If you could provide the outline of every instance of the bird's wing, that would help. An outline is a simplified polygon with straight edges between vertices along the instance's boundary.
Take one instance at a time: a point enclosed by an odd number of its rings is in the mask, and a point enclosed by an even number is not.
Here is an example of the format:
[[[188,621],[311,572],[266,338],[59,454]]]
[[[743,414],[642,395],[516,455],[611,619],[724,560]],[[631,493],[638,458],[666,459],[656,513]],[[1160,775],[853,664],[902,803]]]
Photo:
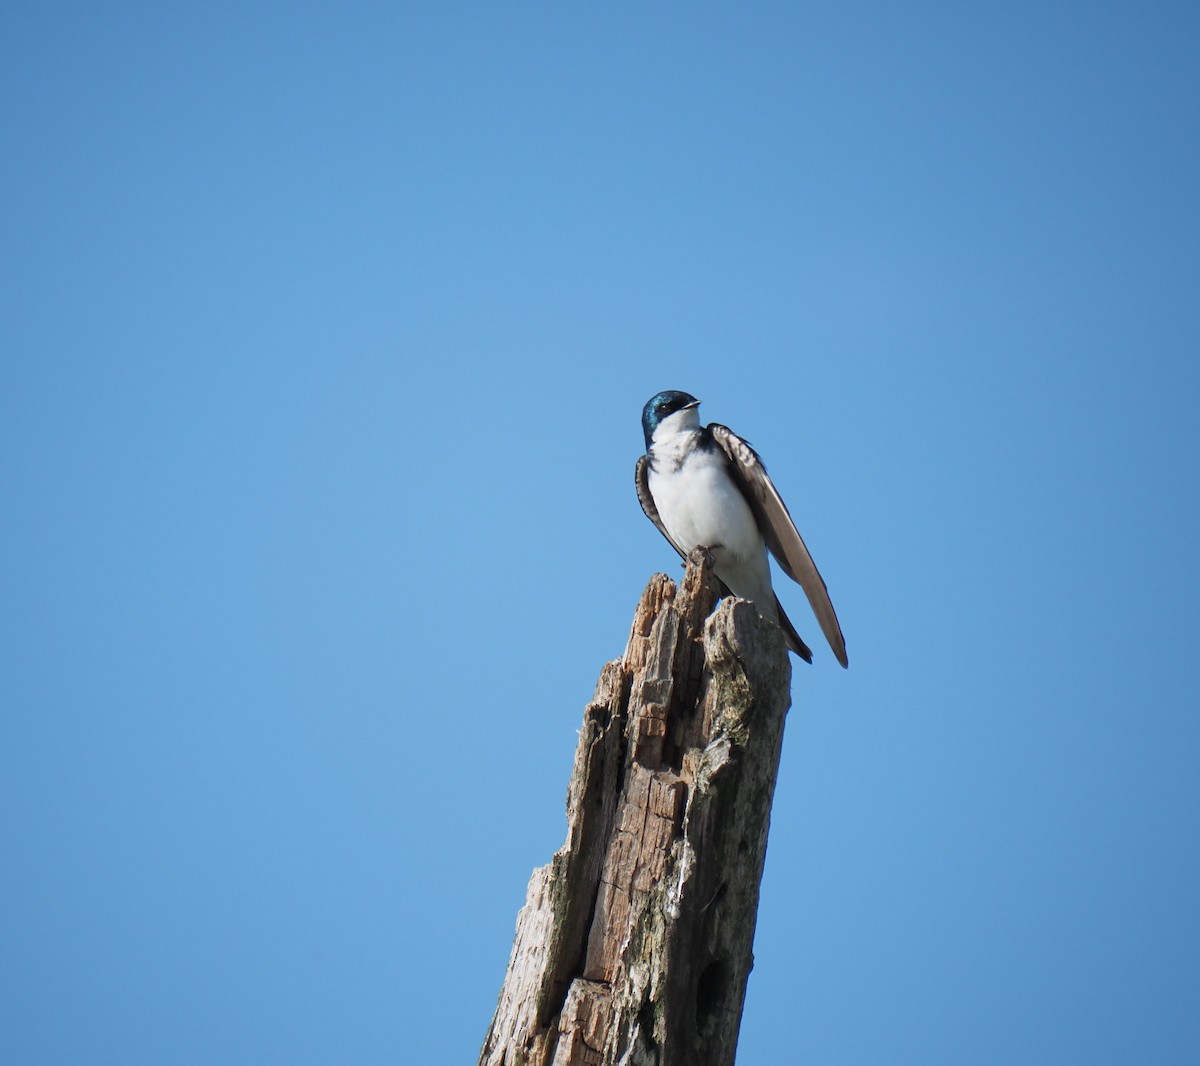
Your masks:
[[[681,557],[686,559],[686,555],[672,539],[666,529],[650,491],[648,482],[649,462],[647,455],[643,455],[637,462],[635,469],[635,482],[638,498],[643,510],[647,516]]]
[[[713,438],[729,458],[731,473],[754,512],[766,544],[784,571],[803,588],[823,632],[840,664],[845,668],[848,664],[844,639],[825,584],[783,501],[779,495],[758,455],[748,443],[726,427],[711,423],[708,428]]]

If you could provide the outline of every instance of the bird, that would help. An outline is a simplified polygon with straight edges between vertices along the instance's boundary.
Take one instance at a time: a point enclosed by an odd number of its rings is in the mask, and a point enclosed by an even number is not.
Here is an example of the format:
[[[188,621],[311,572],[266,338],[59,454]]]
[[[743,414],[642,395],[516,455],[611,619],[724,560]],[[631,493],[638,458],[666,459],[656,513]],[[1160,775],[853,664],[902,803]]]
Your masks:
[[[788,648],[811,664],[812,653],[786,615],[774,590],[767,555],[768,549],[784,572],[802,586],[822,631],[842,668],[848,666],[845,642],[827,587],[759,455],[745,440],[721,424],[700,425],[698,409],[701,401],[685,391],[670,390],[657,393],[645,404],[641,418],[647,452],[638,459],[635,470],[636,493],[646,515],[683,559],[698,545],[709,550],[723,594],[753,601],[759,614],[781,628]]]

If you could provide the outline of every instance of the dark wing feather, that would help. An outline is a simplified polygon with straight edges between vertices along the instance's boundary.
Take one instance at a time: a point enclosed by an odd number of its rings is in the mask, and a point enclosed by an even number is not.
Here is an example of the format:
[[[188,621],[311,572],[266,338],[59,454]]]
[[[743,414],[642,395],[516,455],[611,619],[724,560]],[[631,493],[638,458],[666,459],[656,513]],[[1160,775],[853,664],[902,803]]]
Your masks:
[[[729,458],[731,471],[755,514],[767,545],[785,573],[803,588],[823,632],[840,664],[845,668],[848,664],[844,639],[825,584],[784,503],[779,495],[758,455],[749,444],[726,427],[711,423],[708,428],[712,436]]]
[[[643,510],[647,516],[682,558],[686,558],[685,554],[669,535],[662,521],[653,498],[650,492],[648,480],[649,461],[647,456],[643,455],[637,462],[635,469],[635,482],[638,498]]]

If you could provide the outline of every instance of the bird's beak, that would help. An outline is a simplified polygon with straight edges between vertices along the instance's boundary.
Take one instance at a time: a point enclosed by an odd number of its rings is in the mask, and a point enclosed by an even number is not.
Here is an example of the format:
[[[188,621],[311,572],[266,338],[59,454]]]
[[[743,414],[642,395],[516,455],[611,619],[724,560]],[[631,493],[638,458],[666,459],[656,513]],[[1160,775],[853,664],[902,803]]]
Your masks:
[[[685,405],[683,409],[688,409],[695,408],[699,406],[702,400],[697,399]]]

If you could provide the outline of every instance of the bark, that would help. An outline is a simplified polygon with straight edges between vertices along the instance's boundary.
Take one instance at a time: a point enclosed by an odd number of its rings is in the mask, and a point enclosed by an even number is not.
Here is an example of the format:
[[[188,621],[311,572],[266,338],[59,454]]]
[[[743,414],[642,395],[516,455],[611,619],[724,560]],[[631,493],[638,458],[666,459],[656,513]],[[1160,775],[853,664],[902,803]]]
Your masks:
[[[625,655],[604,667],[584,717],[568,791],[568,838],[549,864],[532,874],[498,1005],[479,1060],[480,1066],[727,1066],[733,1063],[748,975],[773,794],[790,691],[790,666],[780,630],[760,618],[751,603],[727,598],[716,612],[717,586],[705,554],[694,551],[679,589],[664,574],[652,577],[637,608]]]

